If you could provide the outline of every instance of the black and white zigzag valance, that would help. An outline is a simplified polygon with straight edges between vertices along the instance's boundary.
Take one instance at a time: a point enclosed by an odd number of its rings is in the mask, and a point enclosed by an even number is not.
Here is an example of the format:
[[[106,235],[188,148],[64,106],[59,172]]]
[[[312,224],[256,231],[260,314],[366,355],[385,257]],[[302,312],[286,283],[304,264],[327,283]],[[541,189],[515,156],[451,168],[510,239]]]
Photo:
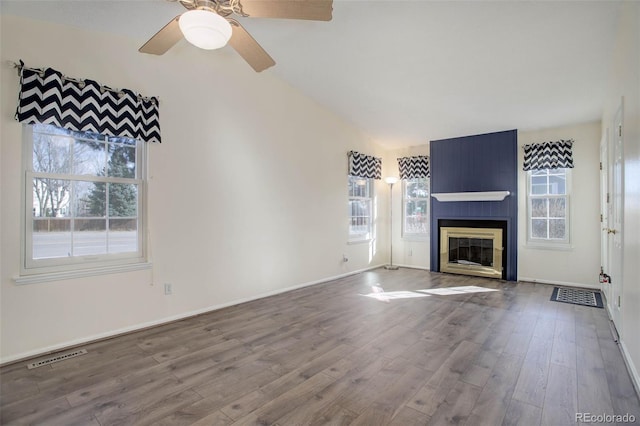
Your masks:
[[[52,68],[40,69],[26,68],[22,62],[19,66],[20,72],[20,87],[19,100],[15,118],[21,122],[29,124],[49,124],[75,131],[92,132],[110,136],[122,136],[150,142],[161,142],[159,119],[159,103],[157,98],[145,98],[127,89],[115,90],[102,85],[92,80],[81,80],[69,78]]]
[[[524,146],[524,162],[523,171],[532,170],[570,168],[574,167],[572,151],[573,140],[560,140],[560,141],[537,143]]]
[[[351,150],[348,154],[349,163],[348,174],[351,176],[365,178],[381,179],[381,168],[382,160],[379,158],[359,153]]]
[[[429,156],[413,156],[411,157],[402,157],[397,159],[399,169],[400,179],[405,179],[428,178],[430,175]]]

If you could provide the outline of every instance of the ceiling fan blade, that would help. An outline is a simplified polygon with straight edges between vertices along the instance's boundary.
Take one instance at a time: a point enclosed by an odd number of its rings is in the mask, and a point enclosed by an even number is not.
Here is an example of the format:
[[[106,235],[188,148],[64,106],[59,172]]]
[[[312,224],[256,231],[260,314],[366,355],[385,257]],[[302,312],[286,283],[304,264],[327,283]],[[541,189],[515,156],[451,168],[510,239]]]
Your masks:
[[[252,17],[276,18],[327,21],[332,20],[332,0],[245,0],[241,2],[243,12]]]
[[[260,72],[276,64],[275,62],[250,34],[235,20],[230,20],[232,28],[232,35],[229,43],[245,60],[256,72]]]
[[[139,52],[158,55],[161,55],[165,53],[179,41],[184,37],[179,27],[178,20],[179,22],[180,15],[178,15],[160,30],[139,49]]]

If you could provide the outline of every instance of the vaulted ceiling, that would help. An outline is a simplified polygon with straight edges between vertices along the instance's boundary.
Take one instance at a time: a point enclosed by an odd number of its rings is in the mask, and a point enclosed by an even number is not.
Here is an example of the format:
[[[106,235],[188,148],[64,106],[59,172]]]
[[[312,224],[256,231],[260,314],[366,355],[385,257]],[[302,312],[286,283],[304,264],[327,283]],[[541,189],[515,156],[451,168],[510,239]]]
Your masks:
[[[323,22],[252,18],[237,18],[276,61],[276,66],[265,71],[289,83],[367,133],[375,140],[389,147],[419,145],[431,140],[511,129],[530,130],[597,120],[601,117],[610,58],[615,40],[619,1],[400,1],[334,0],[333,21]],[[118,1],[100,0],[68,1],[3,1],[0,12],[129,36],[144,42],[173,17],[185,11],[181,4],[162,0]],[[219,52],[211,51],[209,60],[214,61]]]

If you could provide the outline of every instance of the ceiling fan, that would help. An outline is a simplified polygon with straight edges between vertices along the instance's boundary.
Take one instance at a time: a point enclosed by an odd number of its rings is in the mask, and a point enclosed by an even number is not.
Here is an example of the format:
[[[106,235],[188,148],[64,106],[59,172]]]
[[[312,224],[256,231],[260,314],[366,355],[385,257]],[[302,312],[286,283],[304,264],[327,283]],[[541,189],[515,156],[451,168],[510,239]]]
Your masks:
[[[274,65],[276,63],[236,19],[228,17],[233,14],[243,17],[277,18],[328,21],[332,19],[332,0],[177,0],[187,11],[175,17],[142,46],[139,51],[143,53],[162,55],[183,38],[198,47],[205,49],[213,49],[220,48],[229,43],[257,73]]]

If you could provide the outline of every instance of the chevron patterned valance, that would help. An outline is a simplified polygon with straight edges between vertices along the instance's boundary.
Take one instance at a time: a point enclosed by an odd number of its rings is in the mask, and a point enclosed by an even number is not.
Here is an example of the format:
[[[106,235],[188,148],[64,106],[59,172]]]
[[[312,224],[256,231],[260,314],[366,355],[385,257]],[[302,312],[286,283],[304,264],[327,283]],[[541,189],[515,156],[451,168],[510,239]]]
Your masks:
[[[29,124],[49,124],[75,131],[92,132],[110,136],[122,136],[150,142],[160,142],[159,110],[157,98],[145,98],[128,89],[116,90],[111,89],[91,80],[79,80],[66,77],[60,72],[50,68],[40,69],[25,68],[21,62],[20,67],[20,86],[19,101],[15,117],[18,121]]]
[[[399,169],[400,179],[407,179],[426,178],[430,177],[429,156],[413,156],[411,157],[402,157],[397,159]]]
[[[382,162],[381,158],[378,158],[353,151],[348,152],[349,165],[348,174],[351,176],[365,178],[381,179],[381,166]]]
[[[574,167],[572,151],[573,140],[560,140],[560,141],[531,144],[524,146],[524,162],[523,171],[532,170],[570,168]]]

